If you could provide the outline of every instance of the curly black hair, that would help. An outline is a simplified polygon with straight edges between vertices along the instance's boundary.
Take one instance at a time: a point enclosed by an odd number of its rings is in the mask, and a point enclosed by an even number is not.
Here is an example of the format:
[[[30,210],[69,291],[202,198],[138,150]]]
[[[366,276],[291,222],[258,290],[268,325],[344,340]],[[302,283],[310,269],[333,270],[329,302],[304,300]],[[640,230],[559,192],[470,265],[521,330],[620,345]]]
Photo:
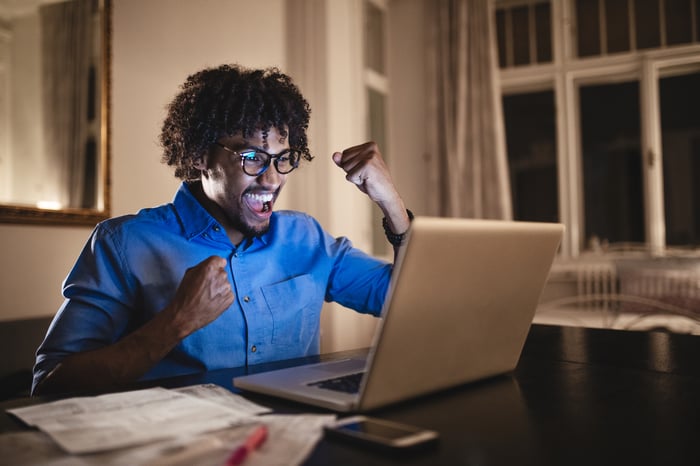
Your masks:
[[[274,127],[282,134],[288,133],[290,146],[300,151],[306,160],[312,159],[308,146],[307,133],[310,115],[310,106],[291,79],[276,68],[249,69],[234,64],[205,69],[189,76],[167,108],[167,114],[162,127],[160,142],[164,150],[162,161],[175,168],[175,176],[183,180],[197,180],[202,175],[194,166],[194,162],[205,154],[216,141],[225,136],[240,134],[246,139],[259,130],[265,132]]]

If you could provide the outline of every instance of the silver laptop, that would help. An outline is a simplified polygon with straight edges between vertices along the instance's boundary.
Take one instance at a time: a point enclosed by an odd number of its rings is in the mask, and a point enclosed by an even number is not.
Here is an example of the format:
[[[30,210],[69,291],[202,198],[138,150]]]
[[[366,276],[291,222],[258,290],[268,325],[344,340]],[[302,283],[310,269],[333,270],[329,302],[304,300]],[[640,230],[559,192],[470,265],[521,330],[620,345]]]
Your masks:
[[[366,358],[324,362],[238,377],[233,380],[234,386],[241,389],[289,399],[342,412],[371,410],[433,392],[509,372],[516,367],[540,297],[564,230],[561,224],[417,217],[413,221],[407,243],[396,263],[380,324]]]

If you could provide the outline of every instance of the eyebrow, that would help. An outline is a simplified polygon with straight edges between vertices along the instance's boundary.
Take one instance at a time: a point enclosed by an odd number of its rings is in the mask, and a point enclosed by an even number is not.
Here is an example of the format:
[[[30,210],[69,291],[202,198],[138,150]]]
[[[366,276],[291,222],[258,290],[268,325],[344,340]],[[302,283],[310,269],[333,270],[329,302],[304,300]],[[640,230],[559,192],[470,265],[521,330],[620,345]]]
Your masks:
[[[244,149],[250,146],[250,142],[246,139],[242,139],[244,140],[235,140],[228,143],[221,144],[232,150],[238,151],[239,150]]]

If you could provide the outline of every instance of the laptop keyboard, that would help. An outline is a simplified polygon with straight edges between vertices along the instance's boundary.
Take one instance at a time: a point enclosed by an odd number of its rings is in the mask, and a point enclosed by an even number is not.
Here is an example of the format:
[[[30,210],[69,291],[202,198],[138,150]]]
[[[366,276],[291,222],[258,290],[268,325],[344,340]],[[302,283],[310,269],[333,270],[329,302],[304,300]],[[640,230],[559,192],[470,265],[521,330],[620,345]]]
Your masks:
[[[359,393],[360,385],[364,372],[355,373],[333,378],[307,384],[310,386],[353,394]]]

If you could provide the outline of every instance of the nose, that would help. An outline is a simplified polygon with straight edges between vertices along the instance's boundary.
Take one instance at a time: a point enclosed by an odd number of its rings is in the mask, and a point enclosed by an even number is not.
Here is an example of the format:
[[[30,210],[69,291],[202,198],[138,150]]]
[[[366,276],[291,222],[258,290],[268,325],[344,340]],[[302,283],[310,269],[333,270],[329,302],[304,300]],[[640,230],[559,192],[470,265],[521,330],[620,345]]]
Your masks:
[[[281,184],[283,179],[286,175],[280,174],[277,170],[274,163],[271,163],[269,167],[263,173],[258,176],[258,181],[261,185],[265,187],[276,188]]]

